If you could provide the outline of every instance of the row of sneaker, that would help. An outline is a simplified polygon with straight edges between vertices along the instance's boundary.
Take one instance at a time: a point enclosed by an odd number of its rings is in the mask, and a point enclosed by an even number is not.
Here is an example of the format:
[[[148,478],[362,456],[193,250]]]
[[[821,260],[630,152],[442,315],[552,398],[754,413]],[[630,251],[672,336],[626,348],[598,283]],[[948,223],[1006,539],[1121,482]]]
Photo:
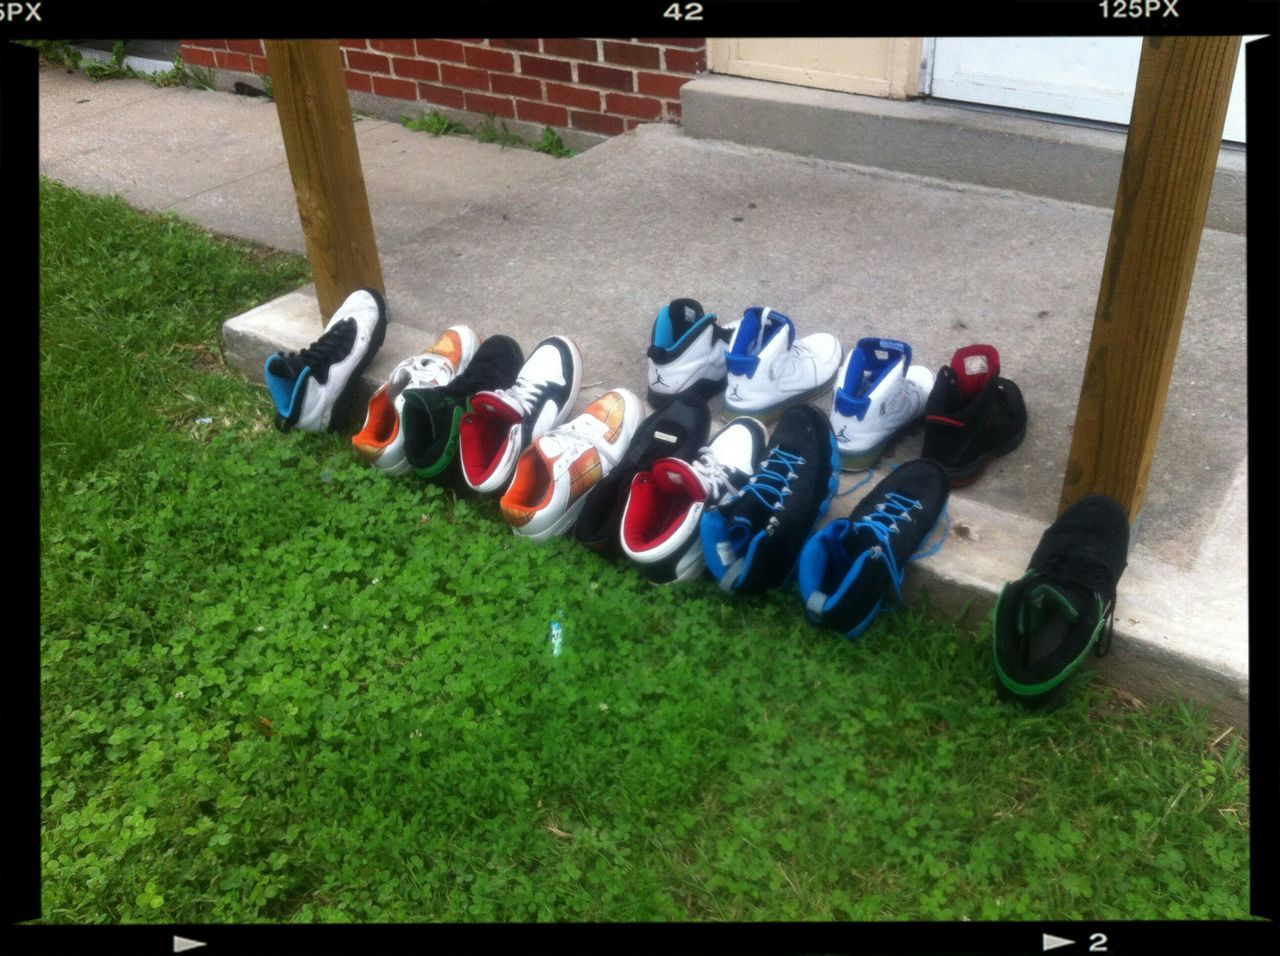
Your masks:
[[[920,542],[897,527],[931,528],[946,501],[946,482],[939,465],[921,461],[895,471],[849,516],[810,537],[814,524],[827,510],[838,483],[841,456],[829,420],[812,405],[798,405],[783,413],[770,444],[764,423],[739,415],[711,437],[709,402],[695,389],[671,396],[648,418],[638,397],[624,388],[608,391],[570,421],[582,384],[582,357],[572,340],[558,335],[540,341],[526,360],[518,343],[502,334],[482,341],[469,327],[448,327],[428,349],[399,363],[371,397],[363,426],[351,439],[358,455],[389,473],[438,477],[455,462],[463,481],[478,493],[501,494],[500,511],[515,533],[540,542],[567,531],[594,550],[630,557],[656,583],[690,580],[708,567],[726,591],[746,593],[780,586],[802,569],[802,594],[811,617],[860,634],[891,588],[900,598],[901,570]],[[386,321],[386,303],[371,289],[351,295],[318,341],[301,353],[278,354],[267,361],[269,384],[284,426],[322,430],[380,344]],[[875,539],[864,557],[840,563],[868,533]],[[923,470],[935,479],[928,488],[915,475]],[[833,575],[849,578],[841,587],[832,587]]]
[[[751,415],[771,421],[785,410],[832,392],[830,422],[837,441],[842,469],[868,470],[897,438],[923,423],[925,427],[924,457],[940,462],[946,468],[954,488],[973,482],[991,459],[1016,449],[1025,435],[1026,408],[1016,384],[1000,376],[999,354],[993,346],[978,344],[959,349],[935,377],[927,368],[912,363],[911,345],[893,338],[863,338],[846,354],[837,336],[822,332],[798,337],[793,320],[771,308],[751,307],[738,322],[723,326],[694,299],[672,300],[656,317],[647,354],[649,369],[649,402],[655,406],[688,389],[708,397],[724,392],[724,416]]]
[[[748,308],[739,322],[723,327],[693,299],[676,299],[661,310],[654,323],[648,356],[650,371],[649,403],[656,408],[686,390],[708,398],[723,391],[725,418],[746,415],[769,420],[832,389],[831,423],[844,469],[869,469],[897,438],[924,422],[924,456],[944,465],[954,488],[975,481],[989,461],[1018,447],[1026,433],[1027,413],[1019,388],[1001,375],[999,353],[990,345],[976,344],[959,349],[937,375],[912,362],[911,345],[895,339],[863,338],[846,355],[836,336],[821,332],[798,339],[792,319],[770,308]],[[357,451],[394,475],[414,470],[429,478],[443,471],[456,454],[460,422],[472,393],[507,391],[476,408],[480,432],[498,434],[502,423],[524,441],[508,443],[503,457],[471,486],[487,492],[509,481],[519,451],[565,420],[580,389],[581,358],[572,342],[558,337],[539,344],[527,365],[516,342],[499,335],[483,346],[468,328],[455,325],[423,354],[402,361],[375,395],[356,443]],[[277,407],[276,423],[281,429],[327,430],[333,421],[347,419],[358,380],[382,344],[387,323],[387,305],[378,291],[364,288],[347,297],[318,340],[301,352],[277,353],[266,360],[265,379]]]
[[[424,353],[401,362],[371,400],[362,430],[352,439],[358,454],[390,473],[438,477],[457,459],[466,483],[480,492],[505,489],[501,511],[516,532],[540,541],[568,530],[596,551],[624,553],[659,584],[691,579],[708,569],[726,592],[753,593],[796,582],[809,619],[855,637],[891,602],[901,603],[905,565],[934,551],[923,546],[944,514],[949,488],[1019,441],[1026,417],[1016,385],[999,378],[999,357],[989,345],[960,349],[929,391],[927,420],[953,426],[938,458],[928,456],[895,467],[847,516],[812,530],[831,505],[844,455],[835,414],[874,406],[889,369],[909,380],[910,350],[888,340],[863,340],[847,359],[831,417],[804,403],[785,409],[770,440],[761,421],[739,415],[708,439],[711,418],[706,399],[724,386],[711,376],[696,377],[685,392],[667,393],[656,380],[648,396],[659,409],[646,419],[639,398],[623,388],[607,392],[566,424],[581,387],[581,356],[571,340],[556,335],[539,343],[527,362],[515,340],[497,335],[483,342],[466,326],[452,326]],[[1035,707],[1056,708],[1090,651],[1102,656],[1110,647],[1117,584],[1127,562],[1128,518],[1123,506],[1106,496],[1090,495],[1069,508],[1047,529],[1022,578],[1003,587],[993,618],[993,653],[1000,692]],[[384,341],[387,305],[377,290],[363,289],[344,300],[319,339],[301,351],[270,355],[264,369],[280,429],[326,430],[349,413],[358,380]],[[704,320],[696,303],[683,299],[684,319]],[[851,388],[849,368],[861,372],[871,388]],[[669,346],[676,302],[665,311]],[[760,309],[755,337],[771,317]],[[650,359],[659,347],[661,314]]]

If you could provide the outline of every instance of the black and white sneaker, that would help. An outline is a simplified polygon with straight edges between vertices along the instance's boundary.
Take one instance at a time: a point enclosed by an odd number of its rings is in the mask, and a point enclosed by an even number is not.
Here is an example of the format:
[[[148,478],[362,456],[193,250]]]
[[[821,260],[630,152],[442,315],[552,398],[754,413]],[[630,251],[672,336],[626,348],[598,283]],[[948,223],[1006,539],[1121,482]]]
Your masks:
[[[753,417],[738,417],[721,429],[691,462],[673,456],[657,460],[649,471],[640,472],[633,480],[623,515],[620,535],[622,551],[638,564],[648,579],[657,585],[695,579],[706,568],[699,531],[703,514],[734,499],[760,466],[768,436],[765,426]]]
[[[1004,585],[994,614],[993,647],[999,691],[1037,709],[1052,710],[1064,703],[1071,680],[1092,651],[1102,657],[1110,648],[1112,622],[1118,582],[1126,566],[1129,537],[1128,515],[1122,505],[1105,495],[1091,495],[1073,504],[1046,530],[1022,579]]]
[[[680,393],[691,389],[707,400],[724,390],[726,381],[725,351],[733,335],[733,327],[725,328],[715,324],[715,313],[704,313],[703,307],[695,299],[675,299],[660,310],[654,322],[650,346],[647,352],[649,371],[649,386],[646,398],[652,407],[659,408]]]
[[[719,508],[704,513],[700,531],[707,566],[723,590],[738,593],[757,593],[786,584],[793,576],[803,546],[817,519],[827,511],[840,479],[839,449],[827,415],[811,405],[805,404],[789,407],[779,420],[763,463],[735,498]]]
[[[507,389],[478,392],[471,396],[470,410],[461,420],[459,434],[462,473],[468,486],[481,493],[500,493],[509,484],[521,453],[537,439],[565,421],[574,409],[581,386],[582,360],[577,346],[565,336],[552,336],[539,343],[522,367],[514,385]]]
[[[682,394],[641,422],[623,457],[610,473],[602,479],[586,499],[574,529],[576,539],[599,553],[616,554],[619,549],[619,532],[633,479],[663,457],[690,457],[705,443],[710,427],[710,412],[706,399],[691,391]]]
[[[264,377],[277,411],[276,426],[283,431],[294,429],[321,432],[348,424],[361,376],[383,343],[388,317],[386,302],[380,293],[372,289],[361,289],[351,294],[332,317],[321,337],[300,352],[276,353],[268,357],[264,365]]]

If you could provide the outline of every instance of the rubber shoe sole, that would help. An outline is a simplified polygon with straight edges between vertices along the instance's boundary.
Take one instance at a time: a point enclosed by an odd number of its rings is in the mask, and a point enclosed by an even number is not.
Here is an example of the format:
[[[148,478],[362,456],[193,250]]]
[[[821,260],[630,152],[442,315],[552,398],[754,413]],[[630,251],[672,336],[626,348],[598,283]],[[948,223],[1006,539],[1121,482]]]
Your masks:
[[[540,532],[532,534],[521,534],[513,529],[513,533],[536,544],[542,544],[567,532],[576,521],[586,501],[586,494],[567,509],[564,514],[549,527]]]

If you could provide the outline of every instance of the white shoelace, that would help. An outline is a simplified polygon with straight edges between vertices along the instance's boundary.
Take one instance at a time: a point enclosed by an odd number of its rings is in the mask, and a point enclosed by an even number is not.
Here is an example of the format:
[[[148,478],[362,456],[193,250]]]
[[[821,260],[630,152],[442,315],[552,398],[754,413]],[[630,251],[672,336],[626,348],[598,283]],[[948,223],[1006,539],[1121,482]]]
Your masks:
[[[518,379],[512,387],[501,390],[497,393],[512,400],[520,409],[523,415],[527,416],[532,413],[535,404],[538,400],[545,388],[545,384],[531,381],[523,377]]]
[[[452,363],[446,357],[433,353],[410,357],[401,363],[393,370],[390,381],[395,392],[410,387],[414,388],[445,384],[452,379],[454,372]]]
[[[690,463],[690,467],[699,477],[706,489],[706,504],[711,505],[718,503],[722,495],[731,489],[727,467],[719,461],[711,447],[705,446],[700,450],[698,459]]]
[[[584,414],[548,434],[547,439],[554,438],[561,451],[561,455],[570,461],[575,460],[587,450],[596,448],[598,440],[604,436],[608,429],[605,423],[589,415]]]

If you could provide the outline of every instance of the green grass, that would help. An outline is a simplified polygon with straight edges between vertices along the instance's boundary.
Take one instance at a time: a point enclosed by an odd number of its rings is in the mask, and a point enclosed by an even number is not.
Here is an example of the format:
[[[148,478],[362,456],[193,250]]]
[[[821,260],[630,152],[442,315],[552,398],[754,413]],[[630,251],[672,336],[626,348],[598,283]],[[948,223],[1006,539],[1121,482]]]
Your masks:
[[[253,247],[213,241],[198,228],[174,216],[141,216],[118,199],[88,197],[42,180],[40,191],[42,224],[41,319],[40,345],[42,468],[48,474],[79,476],[112,456],[119,449],[146,439],[162,428],[195,429],[197,419],[215,416],[224,422],[239,421],[260,404],[242,381],[230,376],[195,374],[201,370],[221,369],[220,324],[225,319],[308,281],[306,259]]]
[[[47,62],[67,67],[69,73],[81,68],[93,82],[127,78],[140,79],[159,87],[187,86],[208,90],[214,89],[212,71],[187,66],[179,53],[175,55],[172,68],[166,71],[150,74],[125,66],[126,54],[126,41],[118,40],[113,43],[112,58],[108,61],[86,59],[73,44],[82,41],[52,40],[17,40],[19,44],[36,48]],[[269,78],[265,78],[269,96],[270,92]]]
[[[434,136],[451,135],[467,135],[482,143],[497,143],[504,147],[526,148],[560,158],[567,158],[576,155],[577,151],[565,145],[559,134],[549,126],[545,126],[539,141],[530,141],[510,131],[505,121],[498,121],[492,116],[488,116],[474,129],[447,117],[436,109],[417,118],[401,117],[402,124],[410,130],[429,133]]]
[[[46,922],[1046,919],[1234,918],[1248,915],[1247,748],[1184,704],[1141,705],[1089,683],[1057,714],[1031,717],[995,698],[987,637],[916,609],[884,618],[856,643],[806,625],[794,594],[727,600],[708,582],[661,589],[563,539],[541,548],[510,535],[491,500],[469,499],[412,478],[392,480],[354,459],[347,438],[271,431],[269,398],[199,355],[216,356],[218,320],[299,280],[298,263],[223,245],[186,226],[43,186],[42,394],[46,461],[42,502],[43,896]],[[551,655],[547,627],[554,616],[567,622],[563,654]]]

